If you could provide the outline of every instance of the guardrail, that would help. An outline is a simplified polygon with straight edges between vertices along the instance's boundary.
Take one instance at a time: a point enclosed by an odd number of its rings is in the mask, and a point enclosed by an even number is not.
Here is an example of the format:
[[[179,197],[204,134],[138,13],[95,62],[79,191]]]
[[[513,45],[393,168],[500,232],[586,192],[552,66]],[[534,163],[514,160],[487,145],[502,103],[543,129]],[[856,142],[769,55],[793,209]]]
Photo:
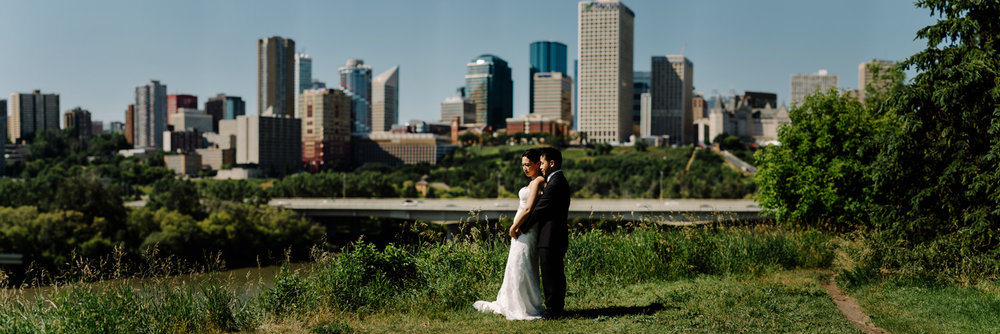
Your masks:
[[[23,255],[14,253],[0,253],[0,264],[15,265],[19,265],[23,264]]]

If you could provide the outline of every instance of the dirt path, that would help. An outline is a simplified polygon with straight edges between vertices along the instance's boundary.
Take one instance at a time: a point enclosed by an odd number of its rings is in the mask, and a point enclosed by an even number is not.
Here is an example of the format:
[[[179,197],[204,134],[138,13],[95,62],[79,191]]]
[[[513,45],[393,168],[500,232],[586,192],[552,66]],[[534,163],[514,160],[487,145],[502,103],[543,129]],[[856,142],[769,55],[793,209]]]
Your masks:
[[[837,274],[833,273],[828,281],[822,283],[823,288],[827,291],[835,304],[843,315],[852,323],[857,327],[867,333],[871,334],[875,333],[879,334],[888,333],[887,331],[876,326],[865,313],[855,299],[843,293],[841,289],[836,284],[835,278]]]

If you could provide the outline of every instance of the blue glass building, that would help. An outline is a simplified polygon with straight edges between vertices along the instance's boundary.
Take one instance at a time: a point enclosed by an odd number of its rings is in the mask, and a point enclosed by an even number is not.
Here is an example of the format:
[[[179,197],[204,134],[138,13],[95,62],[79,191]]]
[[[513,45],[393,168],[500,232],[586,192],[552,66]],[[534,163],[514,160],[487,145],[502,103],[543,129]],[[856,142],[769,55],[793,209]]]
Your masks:
[[[476,115],[476,123],[487,124],[495,130],[506,127],[506,119],[513,117],[513,82],[511,76],[511,70],[506,61],[498,57],[488,54],[477,57],[467,64],[466,87],[466,92],[468,99],[475,103]]]
[[[567,76],[567,48],[565,44],[553,41],[538,41],[531,43],[530,48],[529,93],[529,113],[534,113],[534,84],[533,82],[534,74],[540,72],[559,72]]]

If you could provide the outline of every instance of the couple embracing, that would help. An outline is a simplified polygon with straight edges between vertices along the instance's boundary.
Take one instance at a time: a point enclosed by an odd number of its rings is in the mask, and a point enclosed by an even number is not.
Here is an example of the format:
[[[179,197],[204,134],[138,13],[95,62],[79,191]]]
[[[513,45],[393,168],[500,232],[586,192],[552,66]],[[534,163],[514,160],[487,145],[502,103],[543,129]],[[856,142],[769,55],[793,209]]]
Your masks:
[[[557,318],[562,315],[566,291],[566,280],[564,270],[564,259],[568,246],[567,214],[570,203],[570,188],[561,170],[562,160],[561,152],[554,148],[528,149],[522,154],[521,163],[522,171],[531,181],[518,192],[520,204],[509,232],[512,239],[502,284],[495,302],[477,301],[473,306],[481,312],[491,312],[504,315],[508,320],[532,320],[542,318]],[[539,280],[539,268],[544,289],[544,302]]]

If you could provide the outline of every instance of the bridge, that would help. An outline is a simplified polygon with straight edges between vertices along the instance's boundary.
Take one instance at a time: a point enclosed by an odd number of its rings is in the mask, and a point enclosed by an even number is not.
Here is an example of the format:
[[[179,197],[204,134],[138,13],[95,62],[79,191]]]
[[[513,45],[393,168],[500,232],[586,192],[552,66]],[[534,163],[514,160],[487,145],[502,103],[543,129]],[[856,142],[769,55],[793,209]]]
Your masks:
[[[487,219],[513,218],[518,205],[517,199],[359,199],[273,198],[268,205],[294,210],[308,217],[375,217],[408,220],[419,220],[435,222],[455,222],[472,219],[482,220]],[[682,225],[712,222],[754,220],[767,218],[753,200],[685,199],[572,199],[568,218],[605,219],[627,221],[649,221],[671,225]]]

